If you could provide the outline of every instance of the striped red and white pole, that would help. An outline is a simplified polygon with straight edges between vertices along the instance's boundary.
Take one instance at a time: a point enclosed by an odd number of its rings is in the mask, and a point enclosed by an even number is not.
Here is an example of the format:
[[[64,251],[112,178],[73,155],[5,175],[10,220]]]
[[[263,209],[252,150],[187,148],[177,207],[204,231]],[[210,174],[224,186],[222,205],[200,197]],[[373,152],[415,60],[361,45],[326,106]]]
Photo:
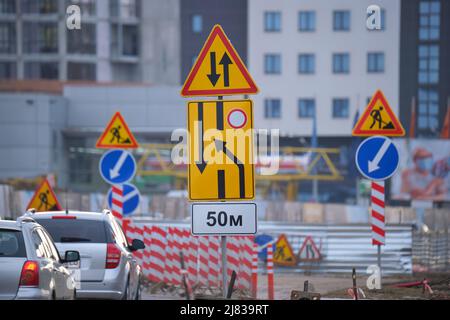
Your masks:
[[[372,181],[371,200],[371,214],[372,236],[372,245],[385,245],[385,185],[384,181],[378,182]]]
[[[252,289],[252,297],[256,299],[257,297],[257,291],[258,271],[258,247],[257,243],[253,242],[252,265],[252,271],[251,275]]]
[[[273,244],[269,243],[267,247],[267,265],[268,285],[268,300],[274,300],[274,280],[273,259]]]
[[[198,283],[204,286],[208,285],[209,260],[209,253],[208,249],[209,245],[209,237],[205,236],[202,236],[198,238],[198,264],[199,262],[198,271]]]
[[[220,251],[219,253],[220,245],[220,241],[219,237],[215,236],[210,236],[209,238],[208,259],[209,257],[208,268],[209,266],[208,275],[208,284],[210,288],[219,287],[221,282],[220,275]]]
[[[123,187],[120,185],[113,185],[112,188],[112,204],[111,211],[113,215],[122,226],[123,212]]]

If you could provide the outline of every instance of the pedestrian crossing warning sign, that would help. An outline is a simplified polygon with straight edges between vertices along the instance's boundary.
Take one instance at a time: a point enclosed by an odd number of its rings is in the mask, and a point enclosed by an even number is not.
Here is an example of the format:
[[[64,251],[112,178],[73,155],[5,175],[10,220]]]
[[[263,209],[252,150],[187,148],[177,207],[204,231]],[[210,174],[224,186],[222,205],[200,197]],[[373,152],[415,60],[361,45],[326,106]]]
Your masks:
[[[40,185],[37,189],[30,202],[27,207],[27,209],[34,209],[38,212],[57,211],[63,210],[59,203],[47,179],[45,179]]]
[[[205,43],[193,67],[186,80],[181,92],[181,95],[185,97],[194,96],[216,96],[242,94],[256,94],[258,89],[237,52],[224,32],[220,25],[215,25]]]
[[[387,136],[405,136],[405,131],[401,124],[392,110],[382,91],[378,90],[375,94],[353,130],[352,135],[355,136],[374,136],[378,135]]]
[[[311,236],[307,236],[304,241],[299,251],[298,256],[299,260],[302,261],[318,261],[321,259],[321,255],[320,250],[316,245]]]
[[[273,258],[274,265],[275,264],[282,266],[294,266],[297,264],[297,260],[292,248],[284,234],[282,234],[277,241]]]
[[[112,118],[105,130],[97,142],[96,147],[102,149],[135,149],[139,147],[134,137],[125,121],[120,112],[117,112]]]

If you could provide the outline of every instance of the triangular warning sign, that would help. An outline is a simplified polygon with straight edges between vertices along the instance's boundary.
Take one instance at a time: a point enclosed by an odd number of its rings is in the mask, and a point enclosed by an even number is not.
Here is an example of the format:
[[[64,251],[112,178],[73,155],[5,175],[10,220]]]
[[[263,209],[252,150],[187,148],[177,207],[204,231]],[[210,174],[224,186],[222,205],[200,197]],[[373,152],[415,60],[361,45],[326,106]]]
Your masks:
[[[45,179],[36,190],[36,191],[26,209],[34,209],[38,212],[57,211],[63,210],[59,203],[47,179]]]
[[[276,243],[276,246],[273,258],[273,262],[278,265],[285,266],[294,266],[297,264],[297,260],[295,255],[285,235],[283,233],[279,238]]]
[[[405,136],[405,131],[403,127],[392,110],[382,91],[378,90],[375,94],[353,130],[352,135],[355,136],[373,136],[377,135],[388,136]]]
[[[313,237],[307,236],[304,241],[299,251],[298,256],[300,261],[317,261],[321,259],[321,255],[320,251],[317,247],[312,238]]]
[[[194,96],[216,96],[242,94],[256,94],[258,89],[241,59],[222,29],[219,25],[215,25],[205,43],[193,67],[186,80],[181,92],[181,95],[185,97]]]
[[[117,112],[112,118],[105,130],[97,142],[96,147],[103,149],[135,149],[139,147],[134,137],[125,121],[120,112]]]

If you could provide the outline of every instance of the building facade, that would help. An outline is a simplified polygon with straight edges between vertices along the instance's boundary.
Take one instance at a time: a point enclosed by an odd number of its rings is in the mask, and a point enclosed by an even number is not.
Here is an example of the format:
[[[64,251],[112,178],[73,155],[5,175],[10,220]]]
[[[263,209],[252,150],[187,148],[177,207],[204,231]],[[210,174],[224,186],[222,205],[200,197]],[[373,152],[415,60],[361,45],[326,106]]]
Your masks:
[[[152,0],[143,1],[137,0],[0,0],[0,79],[23,79],[30,80],[41,79],[69,81],[76,80],[85,80],[107,82],[139,82],[173,84],[179,84],[179,2],[175,0],[162,1]],[[81,29],[69,29],[66,24],[68,17],[66,10],[72,4],[79,5],[81,12]]]
[[[377,89],[382,89],[394,110],[398,111],[399,78],[400,0],[380,0],[375,2],[382,8],[382,30],[368,30],[366,26],[367,8],[374,2],[369,0],[326,0],[292,1],[249,0],[248,19],[249,30],[248,55],[249,70],[260,88],[261,93],[255,97],[255,123],[261,128],[280,128],[282,136],[310,136],[312,131],[314,112],[317,116],[317,133],[319,137],[350,137],[357,108],[362,110]]]
[[[450,57],[450,23],[447,18],[450,14],[450,2],[443,0],[403,0],[402,5],[401,34],[400,109],[401,119],[408,129],[412,122],[415,126],[415,135],[420,138],[438,138],[444,124],[447,107],[450,107]],[[416,109],[416,119],[411,119],[413,104]]]

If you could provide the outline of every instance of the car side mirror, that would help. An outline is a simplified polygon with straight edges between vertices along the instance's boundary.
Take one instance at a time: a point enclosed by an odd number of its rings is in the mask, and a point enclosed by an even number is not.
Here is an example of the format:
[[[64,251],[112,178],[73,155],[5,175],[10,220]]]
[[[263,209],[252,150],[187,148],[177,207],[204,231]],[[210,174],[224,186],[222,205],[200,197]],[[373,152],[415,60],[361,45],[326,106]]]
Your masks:
[[[80,255],[78,251],[66,251],[65,253],[65,257],[64,262],[67,263],[71,263],[80,261]]]
[[[134,252],[135,251],[145,249],[145,245],[144,242],[138,239],[134,239],[133,241],[132,239],[132,245],[130,246],[129,247],[130,250]]]

